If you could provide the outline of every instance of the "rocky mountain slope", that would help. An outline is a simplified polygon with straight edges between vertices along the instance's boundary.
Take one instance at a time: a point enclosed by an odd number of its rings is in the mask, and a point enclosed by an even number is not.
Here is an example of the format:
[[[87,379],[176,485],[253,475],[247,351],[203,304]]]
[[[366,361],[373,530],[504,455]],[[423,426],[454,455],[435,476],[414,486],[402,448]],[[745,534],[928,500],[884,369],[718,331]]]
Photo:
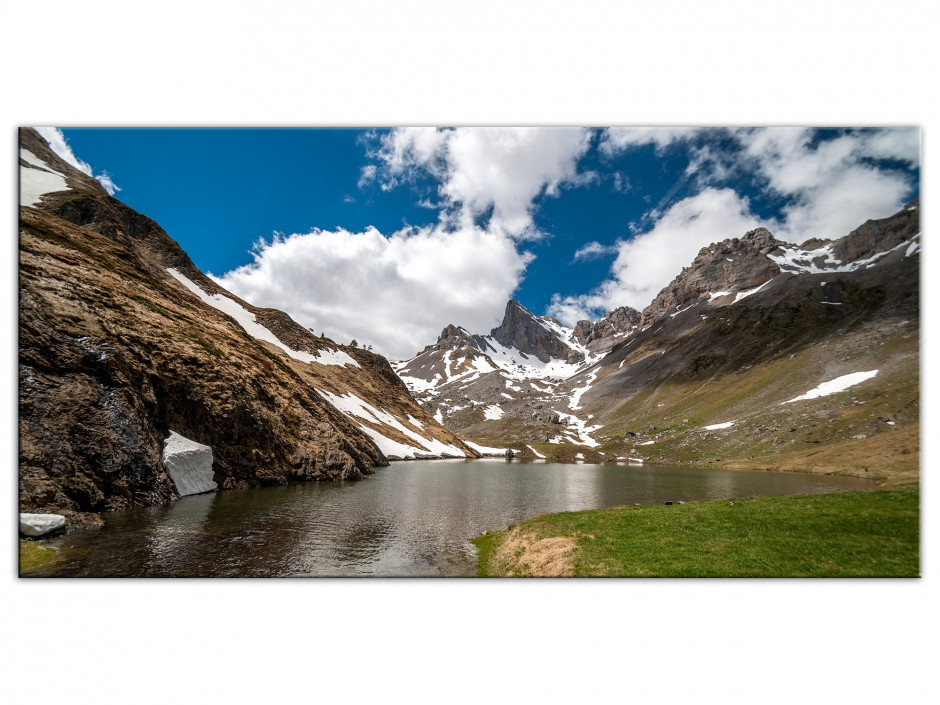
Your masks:
[[[180,494],[161,462],[162,445],[172,432],[211,449],[213,481],[222,489],[252,487],[306,480],[359,478],[393,458],[479,455],[418,405],[383,357],[318,338],[280,311],[256,308],[232,295],[199,271],[177,244],[154,222],[107,194],[97,181],[63,162],[34,130],[20,130],[19,345],[20,511],[64,513],[80,524],[82,513],[169,502]]]
[[[418,400],[438,420],[459,433],[482,438],[487,436],[488,422],[502,420],[500,441],[509,442],[558,437],[560,442],[592,443],[584,423],[568,410],[568,402],[578,391],[564,381],[600,360],[604,354],[639,328],[640,312],[625,307],[612,311],[596,322],[582,321],[573,329],[566,328],[553,318],[536,316],[513,299],[507,304],[502,323],[487,335],[472,334],[461,327],[447,325],[435,343],[410,360],[393,363],[393,367]]]
[[[578,343],[584,359],[572,365],[562,350],[544,345],[530,350],[552,354],[549,364],[504,368],[494,364],[511,353],[484,348],[478,336],[448,335],[397,369],[428,409],[448,426],[486,443],[508,442],[538,455],[599,461],[629,458],[678,462],[740,462],[749,467],[786,467],[813,470],[851,467],[861,475],[872,465],[917,468],[919,423],[919,203],[915,201],[890,218],[868,222],[838,241],[810,240],[798,246],[780,241],[763,228],[706,247],[640,314],[629,314],[606,350],[586,347],[583,327],[579,338],[558,326],[556,338]],[[551,329],[553,322],[530,315],[532,319]],[[539,371],[555,363],[551,378]],[[518,334],[510,342],[525,342]]]

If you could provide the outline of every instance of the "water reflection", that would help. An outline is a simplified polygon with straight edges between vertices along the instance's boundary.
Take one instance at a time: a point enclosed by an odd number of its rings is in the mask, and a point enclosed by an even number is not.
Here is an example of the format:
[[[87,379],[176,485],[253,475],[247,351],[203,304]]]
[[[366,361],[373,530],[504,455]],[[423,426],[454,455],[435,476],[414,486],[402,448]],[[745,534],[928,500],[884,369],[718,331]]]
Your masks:
[[[843,477],[759,472],[739,472],[687,467],[536,463],[499,460],[474,461],[452,460],[396,463],[357,483],[316,483],[185,497],[172,505],[106,514],[103,529],[78,533],[54,540],[63,549],[53,561],[30,575],[133,576],[200,576],[473,575],[476,551],[467,539],[542,513],[626,505],[752,496],[828,492],[869,487],[866,481]]]

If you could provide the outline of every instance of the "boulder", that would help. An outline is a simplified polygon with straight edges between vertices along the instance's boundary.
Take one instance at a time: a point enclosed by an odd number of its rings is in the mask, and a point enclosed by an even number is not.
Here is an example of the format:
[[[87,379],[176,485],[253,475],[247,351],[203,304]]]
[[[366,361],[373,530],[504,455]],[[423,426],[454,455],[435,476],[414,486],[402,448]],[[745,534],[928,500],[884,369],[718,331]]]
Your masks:
[[[163,465],[180,495],[185,496],[216,490],[217,485],[213,480],[212,464],[213,460],[212,451],[210,447],[188,439],[172,431],[170,435],[164,442]]]
[[[40,537],[65,527],[66,520],[63,515],[55,514],[40,514],[20,513],[19,518],[19,530],[21,534],[31,537]]]

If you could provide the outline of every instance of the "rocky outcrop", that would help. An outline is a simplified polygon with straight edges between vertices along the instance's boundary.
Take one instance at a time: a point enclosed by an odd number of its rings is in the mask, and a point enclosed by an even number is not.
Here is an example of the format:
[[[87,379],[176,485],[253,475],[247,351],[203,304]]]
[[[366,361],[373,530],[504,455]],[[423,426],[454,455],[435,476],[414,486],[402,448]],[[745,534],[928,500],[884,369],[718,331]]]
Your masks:
[[[211,481],[223,489],[283,484],[291,481],[357,479],[388,462],[373,438],[382,437],[420,449],[419,435],[475,458],[476,454],[419,407],[382,356],[319,339],[280,311],[251,307],[204,276],[158,224],[108,195],[98,183],[59,160],[34,130],[21,130],[21,145],[30,158],[65,174],[66,189],[42,195],[36,206],[20,206],[19,359],[20,510],[33,513],[54,511],[68,516],[72,527],[74,514],[169,502],[181,495],[162,462],[162,446],[172,430],[213,450]],[[386,413],[410,433],[378,423],[364,431],[361,421],[328,401],[325,392],[344,399],[358,399]],[[259,339],[231,313],[252,319],[265,334]],[[211,304],[214,293],[224,297],[228,313]]]
[[[685,266],[681,273],[657,295],[642,313],[641,326],[646,326],[670,310],[716,292],[732,292],[756,287],[780,274],[780,267],[766,256],[782,244],[764,227],[747,232],[742,238],[731,238],[701,249],[689,268]]]
[[[832,243],[833,254],[841,261],[848,262],[869,258],[878,253],[890,250],[920,232],[919,198],[908,203],[901,212],[885,219],[869,220],[846,236]]]
[[[640,325],[641,313],[630,307],[625,306],[611,310],[596,322],[585,320],[579,321],[573,330],[572,337],[593,353],[602,353],[610,350],[624,337],[628,335]]]
[[[450,324],[443,329],[437,341],[434,345],[428,347],[426,350],[454,350],[462,348],[474,348],[484,352],[492,348],[487,343],[483,336],[469,333],[466,329]]]
[[[527,355],[532,355],[544,363],[553,358],[567,360],[572,351],[539,318],[515,300],[510,300],[506,306],[503,320],[500,326],[491,330],[491,337],[505,347],[513,347]]]

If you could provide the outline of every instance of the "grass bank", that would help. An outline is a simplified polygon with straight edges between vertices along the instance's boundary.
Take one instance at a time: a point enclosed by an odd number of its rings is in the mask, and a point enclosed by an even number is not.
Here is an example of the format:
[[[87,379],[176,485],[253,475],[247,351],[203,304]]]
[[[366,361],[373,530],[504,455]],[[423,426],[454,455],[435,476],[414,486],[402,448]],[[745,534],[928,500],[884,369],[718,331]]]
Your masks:
[[[710,501],[679,505],[633,506],[545,515],[472,539],[479,550],[478,575],[485,576],[730,577],[919,577],[919,490],[914,486],[903,489]]]
[[[19,541],[19,572],[21,575],[25,572],[50,562],[56,555],[56,549],[44,546],[34,541],[22,540]]]

